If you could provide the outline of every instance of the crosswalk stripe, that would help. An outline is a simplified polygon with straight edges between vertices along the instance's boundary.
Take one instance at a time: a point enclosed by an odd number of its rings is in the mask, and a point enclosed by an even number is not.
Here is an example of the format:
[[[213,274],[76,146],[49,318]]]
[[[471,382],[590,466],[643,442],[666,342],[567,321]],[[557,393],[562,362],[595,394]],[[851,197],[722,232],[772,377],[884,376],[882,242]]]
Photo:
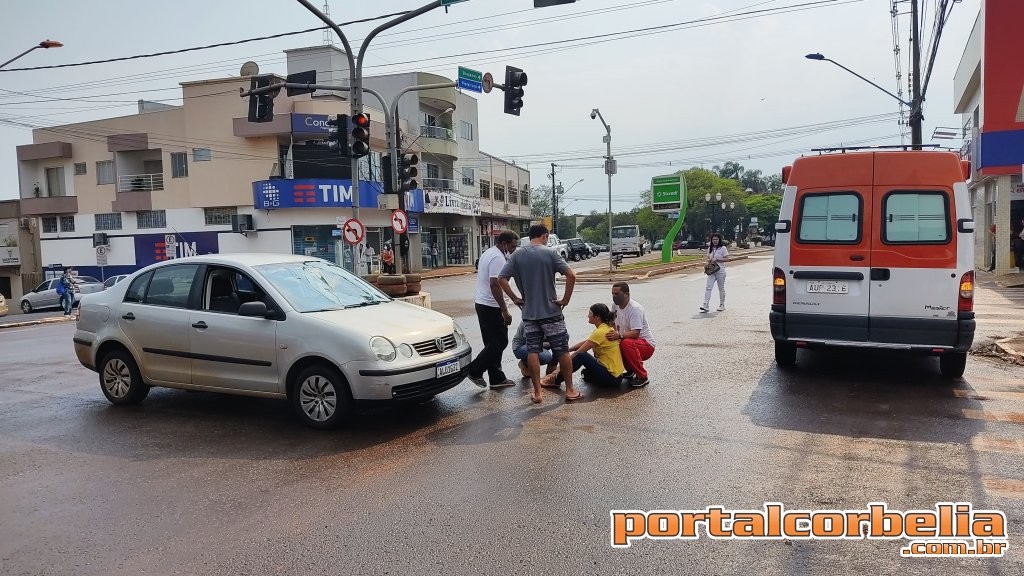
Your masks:
[[[961,410],[964,417],[971,419],[988,421],[993,422],[1004,422],[1018,424],[1024,424],[1024,413],[1016,412],[988,410],[966,409]]]
[[[982,483],[987,493],[999,496],[1016,499],[1024,499],[1024,480],[1016,479],[992,477],[982,477]]]
[[[953,389],[953,395],[958,398],[978,400],[997,400],[1020,401],[1024,401],[1024,392],[987,391],[983,390]]]
[[[977,451],[1010,454],[1024,454],[1024,440],[994,437],[983,435],[979,435],[972,438],[971,444],[973,449]]]

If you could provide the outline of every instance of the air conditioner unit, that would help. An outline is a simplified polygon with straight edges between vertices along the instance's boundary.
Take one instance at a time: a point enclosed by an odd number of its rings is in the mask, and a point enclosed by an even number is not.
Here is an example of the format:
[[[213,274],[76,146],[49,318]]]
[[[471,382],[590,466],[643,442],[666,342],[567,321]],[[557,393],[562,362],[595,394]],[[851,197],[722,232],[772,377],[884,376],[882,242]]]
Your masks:
[[[232,232],[239,233],[245,235],[252,232],[255,232],[254,228],[252,215],[248,214],[236,214],[231,216]]]
[[[104,246],[109,246],[108,235],[104,232],[97,232],[93,234],[93,247]]]

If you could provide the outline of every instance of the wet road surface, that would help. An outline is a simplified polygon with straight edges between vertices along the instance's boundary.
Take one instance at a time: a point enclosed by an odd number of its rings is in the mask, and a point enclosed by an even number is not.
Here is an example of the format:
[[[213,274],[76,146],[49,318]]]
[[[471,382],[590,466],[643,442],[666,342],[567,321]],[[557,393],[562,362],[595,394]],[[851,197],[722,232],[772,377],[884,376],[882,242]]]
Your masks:
[[[425,405],[361,413],[347,429],[324,433],[302,427],[285,402],[157,389],[138,407],[113,407],[102,397],[95,374],[78,365],[71,349],[72,323],[0,330],[0,573],[5,574],[748,574],[1022,574],[1024,510],[1024,371],[989,359],[971,357],[963,382],[942,382],[935,359],[876,354],[801,353],[795,373],[779,372],[773,362],[767,319],[771,255],[729,266],[727,312],[698,314],[705,278],[698,272],[632,284],[632,296],[645,306],[658,343],[647,388],[601,390],[583,383],[584,401],[569,405],[549,390],[542,405],[530,404],[526,385],[501,391],[482,390],[467,381]],[[967,501],[1008,513],[1011,550],[1004,559],[899,558],[902,541],[642,541],[625,550],[609,547],[610,509],[761,508],[765,501],[782,502],[788,509],[859,509],[879,500],[896,509],[933,508],[937,501]],[[481,342],[472,306],[474,276],[424,281],[436,308],[457,318],[478,350]],[[609,285],[580,284],[566,313],[573,342],[587,337],[586,310],[592,302],[609,302]],[[1000,328],[1000,319],[1022,314],[1019,301],[992,301],[979,308]],[[509,376],[518,375],[509,353],[505,365]]]

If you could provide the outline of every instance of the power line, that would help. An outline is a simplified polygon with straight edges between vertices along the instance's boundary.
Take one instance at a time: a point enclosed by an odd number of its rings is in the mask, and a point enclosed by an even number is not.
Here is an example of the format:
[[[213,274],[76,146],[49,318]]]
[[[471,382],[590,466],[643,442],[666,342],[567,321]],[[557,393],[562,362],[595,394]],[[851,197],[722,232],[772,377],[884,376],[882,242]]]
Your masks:
[[[8,72],[31,71],[50,69],[76,67],[156,57],[242,44],[296,35],[323,30],[328,26],[321,26],[307,29],[233,41],[160,52],[74,63],[32,67],[0,69],[0,72]],[[365,19],[341,23],[338,26],[366,22],[404,15],[408,12],[395,13],[377,16]]]

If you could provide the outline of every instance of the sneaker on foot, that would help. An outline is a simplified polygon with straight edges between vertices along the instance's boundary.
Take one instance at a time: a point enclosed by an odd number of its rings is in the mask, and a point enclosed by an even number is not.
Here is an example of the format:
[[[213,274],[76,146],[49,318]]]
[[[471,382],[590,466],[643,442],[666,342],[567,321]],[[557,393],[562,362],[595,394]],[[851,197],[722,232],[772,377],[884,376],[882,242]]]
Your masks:
[[[492,389],[499,388],[503,388],[513,386],[517,384],[511,380],[506,378],[502,381],[497,383],[492,383],[491,386]]]
[[[486,388],[487,384],[482,376],[476,376],[468,375],[467,377],[476,385],[481,388]]]
[[[630,382],[630,386],[634,388],[640,388],[644,387],[649,384],[649,380],[646,376],[641,378],[639,377],[637,378],[633,378]]]
[[[707,305],[702,305],[700,308],[700,312],[703,313],[705,313],[709,311],[709,309]]]
[[[717,309],[718,312],[726,311],[724,310],[726,309],[724,304],[721,304]]]

